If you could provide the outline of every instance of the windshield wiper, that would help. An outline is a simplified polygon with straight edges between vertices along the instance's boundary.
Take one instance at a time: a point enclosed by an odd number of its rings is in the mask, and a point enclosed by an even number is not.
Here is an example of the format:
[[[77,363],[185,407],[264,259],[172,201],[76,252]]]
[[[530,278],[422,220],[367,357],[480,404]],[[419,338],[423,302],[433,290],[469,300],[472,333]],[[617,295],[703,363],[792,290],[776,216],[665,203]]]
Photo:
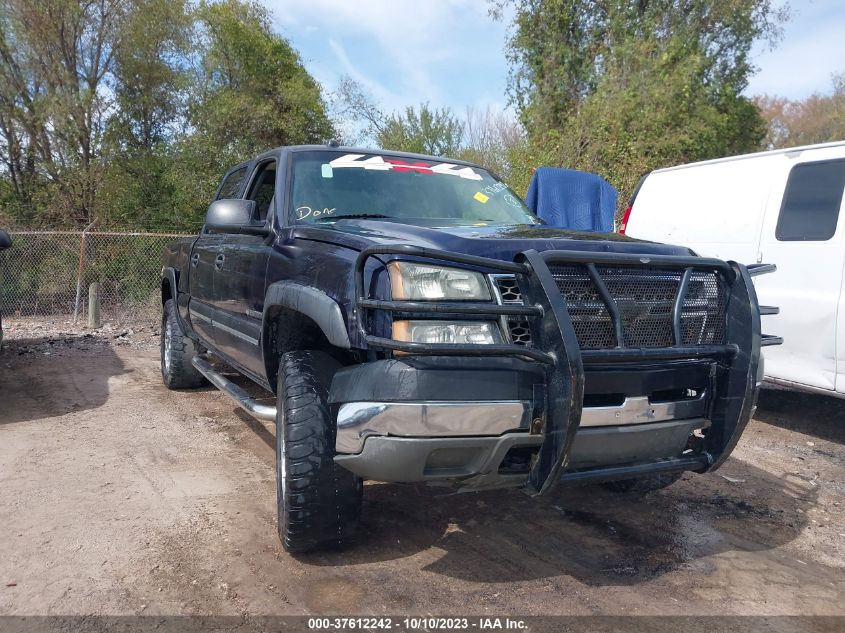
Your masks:
[[[360,213],[356,214],[334,215],[321,217],[314,222],[321,222],[344,219],[385,219],[395,217],[382,214]]]

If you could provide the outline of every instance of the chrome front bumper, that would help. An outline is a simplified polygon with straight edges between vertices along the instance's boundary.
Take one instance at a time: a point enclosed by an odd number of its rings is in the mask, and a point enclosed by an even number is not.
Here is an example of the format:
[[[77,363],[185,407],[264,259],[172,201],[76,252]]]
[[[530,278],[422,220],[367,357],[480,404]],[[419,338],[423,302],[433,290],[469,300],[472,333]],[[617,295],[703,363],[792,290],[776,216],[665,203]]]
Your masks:
[[[337,419],[336,452],[343,454],[360,453],[368,436],[424,437],[428,438],[437,437],[498,436],[510,431],[528,431],[531,407],[528,401],[460,402],[447,401],[422,403],[412,402],[384,403],[370,402],[347,403],[340,406]]]
[[[508,457],[513,450],[538,448],[543,443],[544,435],[530,432],[532,405],[526,401],[470,402],[445,401],[441,402],[368,402],[346,403],[339,406],[335,462],[365,479],[392,482],[448,482],[465,491],[525,485],[527,472],[514,471]],[[705,417],[706,401],[703,394],[697,398],[672,402],[650,403],[647,398],[628,398],[619,406],[586,407],[571,450],[569,464],[572,469],[608,468],[617,465],[676,459],[684,457],[691,432],[711,424]]]
[[[434,438],[455,437],[495,437],[514,432],[528,432],[530,427],[531,403],[527,401],[489,401],[477,402],[444,401],[440,402],[358,402],[341,404],[337,419],[336,452],[342,454],[356,454],[362,451],[368,437]],[[619,405],[583,408],[580,427],[585,428],[635,425],[704,417],[706,409],[706,395],[702,393],[693,399],[651,403],[647,397],[628,397]]]

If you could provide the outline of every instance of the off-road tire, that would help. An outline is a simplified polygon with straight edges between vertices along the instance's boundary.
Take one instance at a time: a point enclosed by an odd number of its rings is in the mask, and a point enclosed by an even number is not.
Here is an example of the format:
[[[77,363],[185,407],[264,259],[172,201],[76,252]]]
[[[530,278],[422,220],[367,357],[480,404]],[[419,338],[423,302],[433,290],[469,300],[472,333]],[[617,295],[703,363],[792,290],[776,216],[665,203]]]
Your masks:
[[[341,545],[350,539],[357,526],[361,508],[363,487],[361,479],[334,462],[335,429],[327,400],[332,377],[341,365],[329,355],[315,351],[291,351],[282,355],[278,375],[276,437],[277,509],[279,535],[285,549],[290,552],[303,552],[314,549]]]
[[[615,492],[624,493],[641,493],[654,491],[668,487],[679,480],[682,476],[682,472],[672,472],[668,473],[660,473],[644,477],[605,482],[601,485],[606,488]]]
[[[197,353],[196,343],[185,334],[180,325],[174,300],[170,299],[163,305],[161,332],[160,336],[161,370],[163,381],[166,387],[172,390],[194,388],[204,385],[205,380],[201,373],[194,368],[191,361]]]

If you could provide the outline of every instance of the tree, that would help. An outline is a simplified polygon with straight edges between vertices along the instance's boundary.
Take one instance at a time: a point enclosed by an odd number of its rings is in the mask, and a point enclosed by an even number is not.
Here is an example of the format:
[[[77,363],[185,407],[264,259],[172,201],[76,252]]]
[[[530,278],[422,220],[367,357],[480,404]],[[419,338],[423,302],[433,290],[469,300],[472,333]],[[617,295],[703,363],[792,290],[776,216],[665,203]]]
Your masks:
[[[448,108],[433,108],[427,103],[422,103],[418,107],[408,106],[404,110],[386,114],[360,84],[348,77],[343,77],[335,97],[335,109],[340,116],[349,118],[357,124],[357,129],[348,134],[354,142],[371,141],[383,149],[446,156],[455,156],[462,150],[464,123]]]
[[[482,165],[510,182],[514,175],[514,162],[518,154],[523,153],[527,147],[527,137],[521,124],[510,114],[492,110],[489,106],[483,110],[467,107],[463,125],[464,133],[462,147],[458,154],[459,158]]]
[[[375,142],[378,135],[384,128],[387,116],[376,102],[372,95],[367,92],[361,84],[348,76],[342,76],[336,90],[330,96],[331,107],[339,134],[339,140],[345,145],[359,145]]]
[[[23,161],[35,159],[33,168],[44,178],[51,192],[51,211],[59,216],[68,216],[77,223],[87,223],[91,219],[102,166],[100,151],[111,103],[107,87],[114,68],[114,54],[122,23],[126,14],[126,3],[119,0],[90,0],[84,3],[71,0],[45,0],[38,2],[23,0],[1,0],[0,5],[0,89],[5,121],[3,132],[7,148],[13,148],[4,157],[7,163],[16,163],[8,171],[30,175]],[[24,183],[20,176],[13,176],[12,181],[22,188]]]
[[[785,11],[774,8],[772,0],[625,0],[613,3],[596,0],[494,0],[493,12],[500,16],[505,5],[514,6],[515,17],[507,54],[511,64],[510,97],[527,129],[537,157],[556,164],[598,172],[620,189],[620,205],[625,203],[639,177],[653,168],[756,149],[766,130],[757,108],[742,93],[753,70],[750,60],[751,46],[760,39],[775,42]]]
[[[192,21],[191,9],[184,0],[134,0],[133,10],[127,16],[115,54],[114,88],[115,112],[110,120],[105,140],[106,152],[112,159],[104,167],[102,180],[97,192],[97,219],[101,225],[124,226],[141,225],[148,229],[161,228],[172,230],[182,226],[183,215],[174,215],[173,198],[175,189],[166,174],[173,166],[172,148],[176,137],[183,126],[188,78],[185,61],[190,52]]]
[[[187,77],[184,61],[190,52],[192,17],[186,0],[134,0],[133,10],[127,16],[115,54],[115,68],[114,91],[117,111],[111,122],[111,140],[123,149],[150,152],[170,139],[178,129],[186,98]]]
[[[334,137],[334,129],[327,115],[319,86],[305,69],[297,53],[284,38],[273,32],[269,15],[259,3],[236,0],[223,0],[219,2],[202,2],[196,12],[197,23],[198,63],[195,68],[188,114],[189,123],[198,133],[211,139],[234,156],[244,158],[259,151],[281,145],[324,142]]]
[[[779,35],[779,24],[786,16],[785,9],[775,9],[772,0],[627,0],[611,3],[600,0],[492,0],[493,14],[501,17],[503,7],[510,4],[515,10],[513,30],[508,46],[508,58],[511,64],[510,95],[527,125],[560,127],[585,99],[596,90],[604,74],[625,61],[630,41],[648,41],[658,56],[683,44],[683,54],[700,57],[699,71],[701,83],[712,96],[726,89],[740,95],[753,69],[749,60],[752,44],[762,38],[774,42]]]
[[[767,135],[763,145],[768,149],[772,149],[835,141],[845,140],[845,73],[833,76],[832,92],[828,95],[814,94],[802,100],[793,100],[765,95],[754,99],[767,123]]]
[[[382,130],[378,135],[379,146],[383,148],[439,156],[456,156],[460,151],[463,134],[463,123],[452,112],[449,108],[435,109],[430,107],[428,103],[422,103],[418,108],[406,107],[404,112],[395,112],[386,119]]]
[[[641,176],[659,167],[713,157],[740,153],[756,149],[765,133],[765,127],[755,106],[743,97],[729,93],[720,96],[719,104],[714,104],[702,91],[698,90],[700,59],[691,55],[678,59],[670,55],[657,64],[650,55],[648,43],[640,42],[631,44],[631,52],[624,64],[608,69],[593,93],[588,96],[563,128],[547,135],[552,160],[567,167],[597,173],[613,184],[620,192],[619,206],[624,208]]]
[[[0,213],[2,217],[57,226],[83,226],[95,219],[102,225],[131,225],[152,228],[195,228],[221,175],[228,166],[278,145],[326,141],[334,135],[320,89],[288,42],[273,31],[266,9],[251,0],[201,1],[175,0],[0,0]]]

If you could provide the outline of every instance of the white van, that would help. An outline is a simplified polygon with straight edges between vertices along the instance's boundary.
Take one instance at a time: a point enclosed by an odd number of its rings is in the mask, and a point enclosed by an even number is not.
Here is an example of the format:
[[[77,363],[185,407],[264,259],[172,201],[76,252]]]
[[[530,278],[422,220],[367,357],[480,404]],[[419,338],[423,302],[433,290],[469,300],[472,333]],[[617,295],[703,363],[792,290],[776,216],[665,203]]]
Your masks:
[[[779,314],[762,316],[763,332],[783,337],[784,344],[764,349],[766,378],[779,384],[845,397],[845,221],[841,221],[845,183],[845,141],[725,158],[654,171],[642,181],[622,222],[621,232],[636,238],[686,245],[699,254],[751,264],[768,262],[777,266],[775,273],[754,277],[760,304],[780,307]]]

